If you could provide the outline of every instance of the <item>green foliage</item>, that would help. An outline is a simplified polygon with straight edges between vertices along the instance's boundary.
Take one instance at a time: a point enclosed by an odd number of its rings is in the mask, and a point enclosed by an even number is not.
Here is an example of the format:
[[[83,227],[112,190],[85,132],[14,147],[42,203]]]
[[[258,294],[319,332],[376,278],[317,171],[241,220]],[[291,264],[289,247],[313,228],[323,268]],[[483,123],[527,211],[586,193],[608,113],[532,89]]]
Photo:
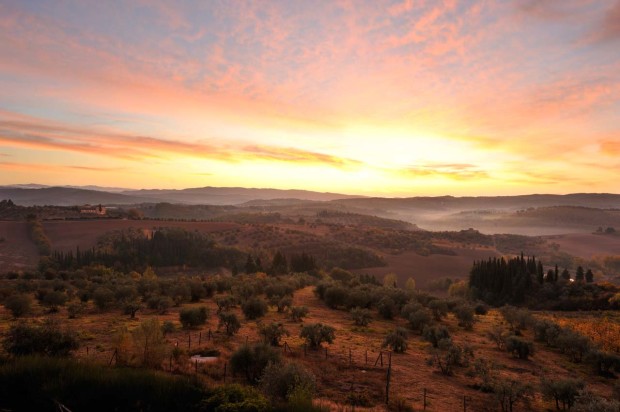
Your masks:
[[[470,304],[464,303],[454,308],[454,313],[458,321],[459,326],[463,327],[468,330],[472,329],[475,320],[474,313],[474,308]]]
[[[377,308],[380,315],[385,319],[393,319],[398,312],[398,307],[395,302],[390,296],[385,296],[378,301]]]
[[[527,309],[521,308],[517,308],[513,306],[506,305],[500,309],[502,315],[510,327],[513,332],[518,333],[529,326],[534,323],[531,313]]]
[[[290,319],[296,322],[300,322],[303,318],[307,316],[308,312],[309,312],[307,307],[305,306],[294,306],[290,308],[290,310],[289,315]]]
[[[201,411],[216,412],[266,412],[271,409],[267,400],[259,391],[254,388],[237,384],[230,384],[216,388],[213,394],[202,402],[201,407]]]
[[[372,320],[372,312],[368,309],[356,307],[356,308],[351,309],[350,313],[352,318],[354,321],[355,325],[360,326],[368,326]]]
[[[196,308],[185,308],[181,310],[179,315],[179,319],[184,329],[195,328],[205,324],[209,314],[207,308],[203,306]]]
[[[513,406],[517,403],[524,400],[533,394],[533,389],[529,384],[519,381],[511,379],[498,379],[493,383],[492,388],[493,392],[496,399],[500,404],[502,412],[510,412],[513,410]]]
[[[105,287],[99,287],[94,291],[93,296],[93,300],[98,309],[102,311],[109,309],[113,305],[114,301],[114,294],[109,288]]]
[[[407,348],[407,344],[406,340],[407,336],[407,331],[403,328],[397,328],[394,330],[389,332],[382,343],[382,347],[388,347],[392,349],[396,353],[404,353]]]
[[[236,301],[234,297],[230,295],[225,295],[223,296],[219,296],[215,298],[215,302],[218,308],[217,311],[218,314],[223,311],[228,311],[236,306]]]
[[[412,329],[416,330],[421,334],[424,328],[432,323],[432,318],[431,313],[427,308],[422,308],[414,312],[409,315],[409,323]]]
[[[444,326],[432,325],[434,326],[428,326],[424,327],[422,335],[424,339],[431,343],[433,347],[437,348],[439,346],[439,342],[445,339],[450,339],[450,335],[448,329]]]
[[[274,346],[279,346],[281,339],[285,336],[290,336],[289,332],[285,329],[283,324],[279,322],[273,322],[267,325],[261,324],[259,327],[259,332],[263,337],[265,343]]]
[[[319,348],[322,342],[332,343],[335,338],[335,330],[333,327],[319,323],[309,324],[303,326],[301,330],[300,337],[306,340],[306,342],[310,348],[315,349]]]
[[[506,340],[505,348],[509,352],[520,359],[527,360],[529,356],[534,355],[534,348],[533,343],[525,340],[525,339],[515,336],[509,336]]]
[[[471,358],[473,358],[473,351],[468,347],[455,344],[449,339],[444,339],[439,341],[438,347],[430,349],[431,357],[429,363],[436,366],[443,375],[452,375],[456,366],[467,366]]]
[[[268,307],[266,302],[262,298],[258,297],[254,297],[247,300],[242,306],[242,310],[247,320],[253,320],[262,317],[267,313]]]
[[[233,373],[239,373],[244,374],[249,383],[257,383],[264,370],[270,363],[280,363],[280,354],[269,345],[261,344],[257,344],[252,346],[247,345],[243,345],[232,354],[230,361],[231,369]]]
[[[560,410],[560,402],[563,410],[570,409],[575,403],[576,399],[580,392],[585,386],[584,382],[579,380],[570,378],[562,379],[556,378],[552,380],[543,379],[541,382],[541,391],[545,398],[555,400],[556,408]]]
[[[46,293],[42,301],[43,305],[49,308],[50,312],[57,312],[59,306],[64,306],[67,300],[67,296],[64,292],[58,291],[51,291]]]
[[[141,369],[109,368],[94,363],[54,358],[33,358],[27,357],[14,359],[0,364],[0,402],[3,409],[19,411],[59,411],[59,404],[72,411],[84,411],[105,412],[115,410],[139,410],[155,412],[199,411],[197,405],[205,395],[204,390],[188,379],[153,372]]]
[[[224,326],[226,331],[227,335],[231,336],[238,332],[241,326],[241,324],[238,318],[235,313],[229,312],[222,312],[218,315],[219,321],[218,327]]]
[[[32,299],[29,295],[23,294],[14,294],[5,299],[4,304],[5,308],[10,311],[14,318],[17,318],[30,313],[32,308]]]
[[[324,294],[324,300],[327,306],[333,309],[335,309],[346,304],[348,297],[348,290],[342,286],[336,285],[328,288],[327,289]]]
[[[506,340],[509,335],[502,326],[498,325],[493,325],[486,333],[487,338],[494,342],[499,350],[505,350]]]
[[[432,311],[435,321],[439,321],[447,315],[448,311],[448,305],[446,301],[442,299],[436,299],[429,302],[428,307]]]
[[[11,327],[8,332],[3,342],[3,346],[6,352],[12,355],[18,356],[39,355],[62,357],[68,357],[71,351],[78,349],[79,345],[76,335],[72,332],[68,330],[61,330],[55,322],[48,320],[41,326],[31,326],[24,323],[20,323]]]
[[[36,218],[36,216],[29,216],[27,220],[28,221],[29,233],[31,239],[35,244],[37,248],[39,255],[43,257],[49,256],[51,253],[51,243],[49,239],[46,234],[41,221]]]
[[[166,355],[166,344],[160,322],[155,318],[143,321],[132,333],[133,341],[136,353],[140,363],[143,366],[159,368]]]
[[[273,363],[267,366],[260,380],[260,387],[262,391],[270,397],[282,400],[287,399],[291,402],[295,396],[309,398],[314,393],[316,385],[316,378],[310,371],[300,364],[295,362],[289,362],[283,365]],[[302,398],[296,401],[303,401]]]

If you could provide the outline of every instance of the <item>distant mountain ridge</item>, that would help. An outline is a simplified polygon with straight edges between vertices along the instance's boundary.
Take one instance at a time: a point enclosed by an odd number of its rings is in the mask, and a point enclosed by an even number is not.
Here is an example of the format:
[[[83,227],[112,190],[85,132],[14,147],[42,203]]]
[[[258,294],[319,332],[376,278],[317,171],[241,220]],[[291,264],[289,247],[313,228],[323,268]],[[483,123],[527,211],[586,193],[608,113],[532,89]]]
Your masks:
[[[413,211],[418,210],[444,211],[459,210],[516,210],[541,207],[562,206],[576,206],[606,209],[620,208],[620,194],[596,193],[579,193],[563,195],[535,194],[530,195],[508,196],[456,197],[451,196],[395,198],[377,197],[369,197],[303,190],[288,190],[265,188],[214,187],[191,188],[174,190],[168,189],[152,189],[130,190],[92,186],[75,187],[63,186],[50,187],[44,185],[29,184],[0,186],[0,199],[11,199],[14,203],[25,206],[46,205],[68,206],[87,204],[126,205],[146,203],[171,203],[191,205],[234,205],[238,206],[281,205],[309,202],[327,202],[357,209],[390,211],[407,210]]]

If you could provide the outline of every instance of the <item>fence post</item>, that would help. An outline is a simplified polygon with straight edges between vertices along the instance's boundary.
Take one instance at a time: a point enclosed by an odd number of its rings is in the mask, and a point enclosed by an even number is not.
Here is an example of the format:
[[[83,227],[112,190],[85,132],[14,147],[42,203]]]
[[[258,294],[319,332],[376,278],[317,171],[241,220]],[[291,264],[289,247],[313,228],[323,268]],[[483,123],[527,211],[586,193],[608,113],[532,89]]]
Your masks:
[[[191,348],[191,334],[192,333],[188,332],[188,350],[192,349]]]
[[[349,350],[349,366],[352,366],[352,353],[350,347]]]
[[[328,350],[326,346],[325,351],[325,357],[327,360],[328,356]]]
[[[208,334],[208,340],[211,340],[212,334],[211,329],[209,329]]]
[[[89,354],[89,346],[86,347],[86,353],[88,357]]]
[[[366,350],[365,353],[365,364],[369,363],[368,362],[368,350]]]
[[[391,352],[389,352],[388,355],[388,366],[386,376],[386,405],[390,404],[389,403],[389,390],[391,374]]]
[[[201,343],[201,330],[199,333],[199,340],[198,344],[200,347]]]
[[[172,365],[171,367],[172,361],[172,355],[170,355],[169,360],[169,372],[173,371],[172,370]]]
[[[196,358],[195,363],[195,374],[197,374],[198,365],[198,361]]]

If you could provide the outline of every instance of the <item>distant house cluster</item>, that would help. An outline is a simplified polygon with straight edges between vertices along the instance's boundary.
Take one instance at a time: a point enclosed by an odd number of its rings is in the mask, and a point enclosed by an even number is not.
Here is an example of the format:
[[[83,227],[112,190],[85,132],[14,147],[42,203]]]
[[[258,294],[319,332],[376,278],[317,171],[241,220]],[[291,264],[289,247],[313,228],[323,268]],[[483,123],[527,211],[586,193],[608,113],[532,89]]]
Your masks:
[[[101,204],[97,206],[86,205],[80,208],[80,214],[91,215],[106,215],[106,208],[104,207]]]

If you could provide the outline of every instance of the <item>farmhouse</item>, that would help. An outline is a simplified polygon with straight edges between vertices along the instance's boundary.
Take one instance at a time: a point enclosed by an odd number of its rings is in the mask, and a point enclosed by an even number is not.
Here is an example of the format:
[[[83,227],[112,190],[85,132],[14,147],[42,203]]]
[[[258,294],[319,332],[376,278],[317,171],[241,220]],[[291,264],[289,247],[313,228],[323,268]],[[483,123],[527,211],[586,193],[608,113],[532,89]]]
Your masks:
[[[101,204],[97,206],[86,205],[80,208],[80,214],[93,215],[106,215],[106,209],[104,206],[103,208]]]

